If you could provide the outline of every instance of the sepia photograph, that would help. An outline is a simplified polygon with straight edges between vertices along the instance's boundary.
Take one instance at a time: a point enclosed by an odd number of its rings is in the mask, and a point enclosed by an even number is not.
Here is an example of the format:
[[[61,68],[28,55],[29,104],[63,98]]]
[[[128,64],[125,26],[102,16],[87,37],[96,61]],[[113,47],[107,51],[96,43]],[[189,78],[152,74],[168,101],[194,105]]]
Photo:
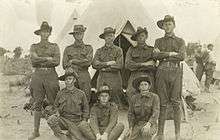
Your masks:
[[[0,0],[0,140],[220,140],[220,56],[220,6],[220,0]]]

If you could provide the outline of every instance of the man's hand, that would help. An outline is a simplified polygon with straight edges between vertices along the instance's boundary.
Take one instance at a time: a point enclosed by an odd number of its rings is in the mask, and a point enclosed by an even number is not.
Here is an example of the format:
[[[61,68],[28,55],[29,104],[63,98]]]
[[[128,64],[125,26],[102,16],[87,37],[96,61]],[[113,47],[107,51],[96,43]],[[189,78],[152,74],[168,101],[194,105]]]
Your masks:
[[[102,134],[98,133],[96,135],[96,140],[101,140],[101,135]]]
[[[128,128],[130,129],[126,132],[125,137],[130,139],[132,132],[132,128]]]
[[[169,52],[169,56],[175,56],[179,54],[176,52]]]
[[[161,51],[157,48],[156,47],[153,51],[153,52],[158,53]]]
[[[152,60],[150,61],[148,61],[140,64],[143,66],[155,65],[156,63],[156,62]]]
[[[144,132],[148,132],[150,130],[151,124],[152,123],[147,122],[145,126],[143,127],[141,131]]]
[[[50,57],[44,57],[49,61],[53,59],[54,58]]]
[[[107,65],[110,66],[116,64],[116,61],[110,61],[106,62]]]
[[[104,132],[102,136],[101,135],[101,140],[108,140],[108,133]]]

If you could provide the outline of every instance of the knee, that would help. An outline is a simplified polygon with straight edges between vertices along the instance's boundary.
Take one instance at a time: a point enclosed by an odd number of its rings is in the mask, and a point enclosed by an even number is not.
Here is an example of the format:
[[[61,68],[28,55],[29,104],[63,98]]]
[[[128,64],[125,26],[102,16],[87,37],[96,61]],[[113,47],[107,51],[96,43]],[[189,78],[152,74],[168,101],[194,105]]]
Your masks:
[[[180,107],[181,101],[176,99],[171,99],[171,103],[174,108],[176,107]]]
[[[43,106],[43,103],[39,101],[35,101],[33,106],[35,111],[41,111]]]
[[[117,126],[120,131],[123,131],[125,127],[123,123],[118,123]]]
[[[77,126],[80,128],[88,128],[89,127],[89,123],[85,121],[81,121],[83,122],[79,122],[81,123]]]
[[[53,115],[49,117],[47,121],[47,122],[50,127],[55,126],[59,124],[59,120],[58,116],[54,115]]]

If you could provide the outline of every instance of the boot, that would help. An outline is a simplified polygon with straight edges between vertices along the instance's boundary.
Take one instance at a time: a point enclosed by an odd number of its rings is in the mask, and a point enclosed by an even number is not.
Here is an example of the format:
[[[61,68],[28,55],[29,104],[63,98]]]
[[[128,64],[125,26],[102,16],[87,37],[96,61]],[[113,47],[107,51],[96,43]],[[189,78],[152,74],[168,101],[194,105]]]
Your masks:
[[[32,136],[28,137],[28,140],[33,140],[38,137],[40,136],[39,131],[40,123],[41,115],[41,111],[35,111],[34,114],[34,132],[30,135]]]
[[[79,129],[85,137],[86,138],[92,140],[96,140],[96,136],[94,135],[90,126],[89,123],[85,122],[82,123],[78,125]]]
[[[50,126],[50,127],[54,133],[54,135],[58,138],[60,139],[58,140],[67,140],[67,136],[63,133],[60,127],[61,126]]]
[[[177,105],[173,107],[174,111],[174,118],[175,132],[175,136],[176,140],[180,140],[180,131],[181,117],[181,112],[180,107],[181,106]]]
[[[159,122],[158,127],[157,140],[164,140],[164,129],[166,118],[166,106],[162,106],[160,107],[160,111]]]

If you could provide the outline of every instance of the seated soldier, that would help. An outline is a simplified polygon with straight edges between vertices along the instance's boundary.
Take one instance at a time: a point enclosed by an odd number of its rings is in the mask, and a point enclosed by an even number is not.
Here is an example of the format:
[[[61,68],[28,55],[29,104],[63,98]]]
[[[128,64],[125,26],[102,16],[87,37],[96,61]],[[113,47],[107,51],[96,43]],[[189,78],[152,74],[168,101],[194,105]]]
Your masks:
[[[90,139],[93,140],[118,140],[124,129],[124,125],[122,123],[118,123],[118,109],[116,104],[112,102],[108,101],[110,100],[110,89],[108,85],[104,84],[105,85],[101,86],[97,93],[98,95],[99,102],[93,105],[93,106],[91,109],[90,124],[93,134],[92,138],[91,136]]]
[[[49,126],[53,131],[55,136],[59,138],[61,140],[66,140],[67,138],[65,134],[64,134],[62,130],[68,130],[68,134],[70,135],[71,139],[82,140],[86,140],[82,133],[81,128],[83,128],[87,122],[86,122],[89,116],[89,108],[86,96],[84,92],[75,87],[75,81],[76,83],[78,77],[76,73],[74,72],[66,72],[63,76],[59,77],[59,80],[64,81],[65,79],[65,83],[66,87],[59,92],[55,100],[54,106],[57,110],[57,113],[49,117],[47,121]]]
[[[126,136],[126,139],[133,140],[151,140],[154,134],[156,134],[157,128],[157,122],[159,115],[160,106],[159,103],[159,96],[151,92],[149,92],[149,90],[151,86],[151,81],[149,77],[145,76],[141,76],[137,78],[132,82],[132,84],[135,90],[136,88],[136,93],[132,95],[131,101],[131,105],[130,103],[128,114],[129,130]]]

